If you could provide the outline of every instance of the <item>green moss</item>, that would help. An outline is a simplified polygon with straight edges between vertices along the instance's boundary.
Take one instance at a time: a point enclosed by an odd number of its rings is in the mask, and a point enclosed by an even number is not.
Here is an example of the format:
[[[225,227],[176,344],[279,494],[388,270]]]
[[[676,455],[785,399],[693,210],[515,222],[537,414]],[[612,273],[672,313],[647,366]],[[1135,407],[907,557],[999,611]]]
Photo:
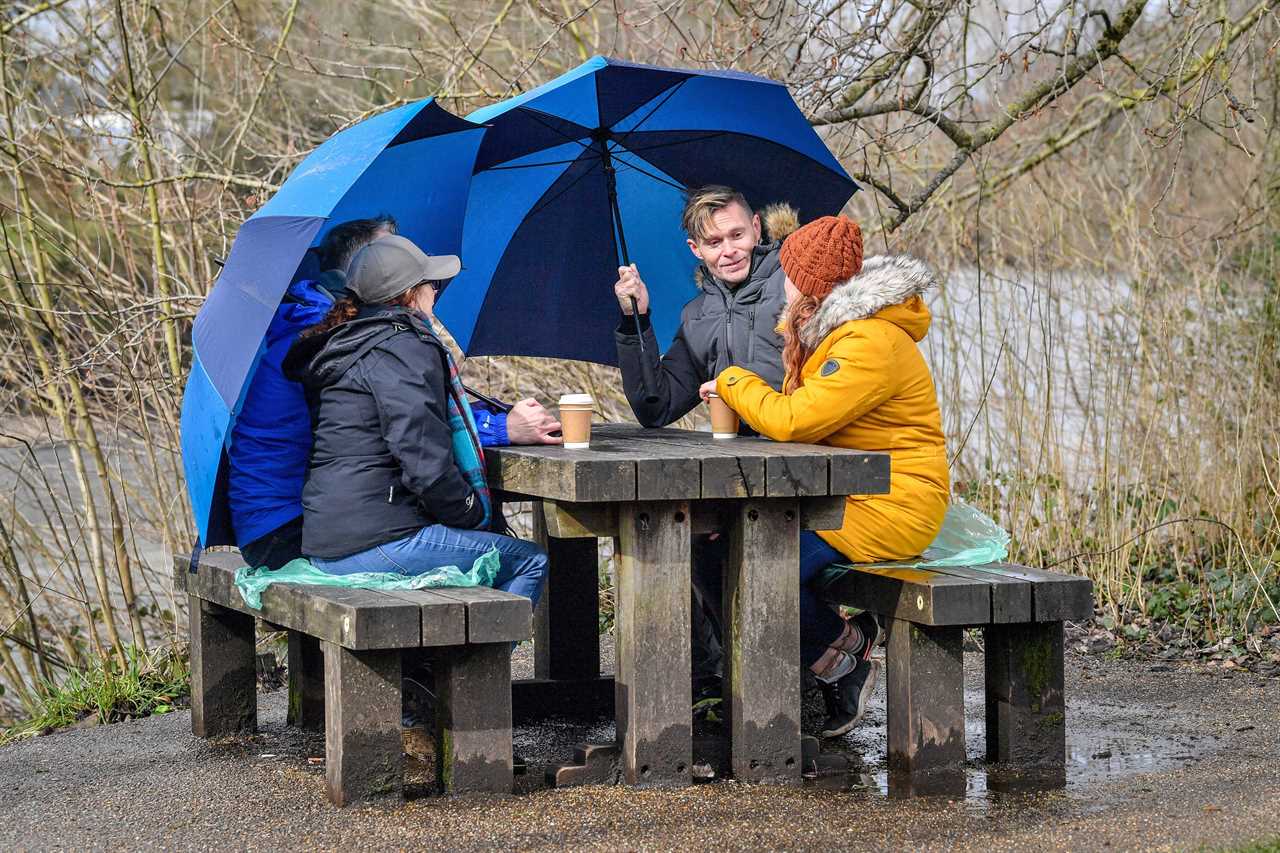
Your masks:
[[[453,738],[451,728],[443,727],[440,734],[440,742],[438,746],[437,764],[440,769],[440,781],[444,791],[452,790],[453,776],[453,765],[451,757],[453,753],[452,742]]]
[[[1032,711],[1040,712],[1042,700],[1050,683],[1053,671],[1053,662],[1054,645],[1052,637],[1046,632],[1040,632],[1039,636],[1023,645],[1020,656],[1021,665],[1026,680]]]

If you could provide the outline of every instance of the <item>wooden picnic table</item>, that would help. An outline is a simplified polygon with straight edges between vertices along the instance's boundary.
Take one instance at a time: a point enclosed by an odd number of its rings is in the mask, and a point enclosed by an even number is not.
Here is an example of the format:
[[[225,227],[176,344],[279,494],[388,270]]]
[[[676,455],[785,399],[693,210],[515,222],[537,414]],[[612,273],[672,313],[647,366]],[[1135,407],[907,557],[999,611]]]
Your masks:
[[[693,781],[690,658],[690,536],[715,530],[730,538],[729,556],[724,571],[724,703],[732,776],[742,781],[797,781],[801,771],[798,581],[799,531],[839,528],[846,495],[888,493],[890,457],[885,453],[775,442],[758,438],[713,439],[709,432],[597,424],[588,451],[529,445],[487,449],[489,483],[503,501],[534,500],[535,535],[549,551],[550,568],[547,586],[535,615],[535,679],[512,686],[516,719],[542,714],[601,710],[612,693],[621,778],[629,784],[678,785]],[[616,679],[600,677],[597,538],[612,537],[616,548]]]

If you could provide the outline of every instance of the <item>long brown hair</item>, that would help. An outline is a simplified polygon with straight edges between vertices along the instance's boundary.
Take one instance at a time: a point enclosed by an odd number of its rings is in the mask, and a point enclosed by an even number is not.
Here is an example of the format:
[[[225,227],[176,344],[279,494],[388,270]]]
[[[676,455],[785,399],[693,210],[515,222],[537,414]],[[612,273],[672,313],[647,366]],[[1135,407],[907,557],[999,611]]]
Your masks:
[[[816,313],[821,303],[814,297],[802,293],[788,308],[784,321],[782,362],[785,370],[785,380],[783,390],[784,394],[792,394],[803,384],[802,367],[815,349],[805,345],[801,337],[802,330]]]
[[[299,337],[308,337],[325,333],[339,325],[355,318],[363,305],[352,293],[335,302],[324,318],[317,324],[305,330]],[[389,300],[386,304],[392,306],[411,308],[421,287],[432,286],[430,282],[423,281],[413,286]]]

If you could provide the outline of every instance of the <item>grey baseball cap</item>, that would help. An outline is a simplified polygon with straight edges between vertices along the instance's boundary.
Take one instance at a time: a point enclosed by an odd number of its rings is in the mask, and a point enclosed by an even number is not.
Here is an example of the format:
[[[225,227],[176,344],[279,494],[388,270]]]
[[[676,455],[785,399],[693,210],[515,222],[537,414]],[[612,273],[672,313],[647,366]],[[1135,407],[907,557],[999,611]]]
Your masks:
[[[367,244],[355,253],[348,265],[346,273],[346,287],[364,304],[377,304],[387,302],[422,281],[442,281],[457,276],[462,266],[457,255],[428,255],[407,238],[397,235],[389,235]]]

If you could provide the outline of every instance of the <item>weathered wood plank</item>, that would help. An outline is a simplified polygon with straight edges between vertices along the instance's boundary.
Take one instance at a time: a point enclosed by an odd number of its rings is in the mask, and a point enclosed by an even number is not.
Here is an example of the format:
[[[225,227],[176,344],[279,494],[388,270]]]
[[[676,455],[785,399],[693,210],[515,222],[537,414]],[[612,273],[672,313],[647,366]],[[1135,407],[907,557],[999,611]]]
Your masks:
[[[800,682],[796,668],[799,660],[799,511],[798,500],[742,501],[730,530],[730,550],[725,572],[724,604],[725,622],[725,696],[730,738],[730,764],[733,777],[742,781],[798,782],[800,775]]]
[[[460,587],[435,589],[438,594],[464,603],[467,611],[467,643],[478,643],[516,642],[529,639],[532,635],[532,605],[530,600],[522,596],[486,587]]]
[[[610,436],[607,432],[593,439],[591,454],[605,453],[622,458],[634,458],[636,469],[636,483],[635,500],[672,500],[696,498],[701,494],[701,467],[699,461],[681,450],[650,441],[639,442],[629,437]]]
[[[535,503],[534,512],[535,535],[533,539],[545,548],[549,547],[550,540],[557,539],[573,540],[578,539],[591,540],[593,549],[597,538],[610,538],[617,535],[617,505],[600,503],[589,504],[547,500]],[[544,531],[549,540],[545,542],[537,538],[540,531]]]
[[[549,558],[546,582],[534,618],[535,676],[542,679],[591,679],[599,675],[599,563],[596,533],[588,532],[583,538],[553,538],[550,527],[554,524],[564,532],[569,532],[557,520],[573,518],[571,514],[561,512],[563,506],[548,502],[535,504],[533,514],[533,540],[544,548]],[[601,509],[616,520],[616,509],[613,505],[568,504],[574,510]]]
[[[697,460],[700,465],[701,479],[701,492],[689,497],[714,498],[739,498],[764,496],[765,492],[767,454],[762,443],[737,440],[728,442],[714,440],[709,432],[701,432],[669,429],[648,430],[620,425],[609,425],[609,430],[616,430],[620,436],[633,442],[645,452],[669,453],[684,458]]]
[[[326,783],[330,801],[339,806],[384,797],[401,795],[403,788],[403,772],[401,726],[401,661],[399,651],[354,651],[325,640],[322,644],[325,662]]]
[[[511,793],[513,782],[511,681],[510,674],[510,647],[505,641],[453,647],[438,656],[436,672],[437,702],[437,779],[446,793],[455,794],[475,792]]]
[[[984,628],[986,692],[987,761],[1011,765],[1021,771],[1065,779],[1066,742],[1065,729],[1063,626],[1061,622],[990,626]]]
[[[1024,580],[1006,575],[984,572],[972,567],[958,566],[934,567],[930,570],[939,574],[989,584],[991,597],[991,623],[1020,623],[1033,621],[1032,598],[1032,584]]]
[[[800,514],[800,529],[814,531],[840,529],[843,525],[846,506],[846,501],[843,495],[834,494],[829,496],[802,497],[799,502]]]
[[[617,536],[617,506],[613,504],[586,504],[551,501],[544,501],[541,516],[549,539],[609,538]],[[802,497],[799,502],[801,530],[838,530],[843,524],[846,501],[842,495]],[[724,530],[727,517],[734,512],[735,499],[710,499],[691,502],[693,536]]]
[[[690,593],[690,524],[688,502],[655,502],[623,505],[620,510],[615,635],[617,639],[616,716],[623,777],[631,785],[683,785],[691,783]]]
[[[421,640],[421,619],[419,607],[375,591],[328,587],[274,584],[262,593],[262,611],[254,611],[245,604],[234,584],[234,572],[245,564],[239,555],[232,553],[205,554],[196,575],[188,575],[188,590],[199,597],[288,628],[352,649],[401,648],[417,646]]]
[[[324,689],[324,662],[319,640],[291,629],[288,633],[288,703],[287,725],[309,730],[320,731],[324,729],[325,694]]]
[[[891,460],[888,453],[875,451],[846,451],[842,453],[834,453],[829,456],[829,478],[828,493],[835,495],[863,495],[886,494],[890,491]]]
[[[516,448],[491,448],[486,451],[488,475],[492,487],[504,491],[562,500],[586,502],[634,500],[636,492],[636,455],[632,453],[611,453],[597,449],[571,450],[556,447],[523,446]]]
[[[828,600],[925,625],[982,625],[991,622],[991,596],[989,584],[940,574],[924,569],[862,565],[849,568],[831,568],[824,577],[824,595]]]
[[[766,494],[771,497],[779,497],[825,495],[828,489],[828,460],[824,455],[797,455],[790,456],[771,456],[766,462]]]
[[[255,624],[253,617],[188,595],[191,668],[191,711],[192,731],[196,736],[212,738],[253,731],[256,726]]]
[[[1026,580],[1032,584],[1032,594],[1034,618],[1036,622],[1085,621],[1093,616],[1092,581],[1088,578],[1060,573],[1032,567],[1006,563],[998,563],[970,567],[978,571]]]
[[[965,744],[963,688],[962,627],[930,627],[892,618],[887,651],[887,727],[890,770],[914,776],[959,768],[965,760]]]
[[[458,645],[466,642],[466,605],[432,590],[379,590],[385,596],[420,607],[421,631],[420,644],[425,647]]]

